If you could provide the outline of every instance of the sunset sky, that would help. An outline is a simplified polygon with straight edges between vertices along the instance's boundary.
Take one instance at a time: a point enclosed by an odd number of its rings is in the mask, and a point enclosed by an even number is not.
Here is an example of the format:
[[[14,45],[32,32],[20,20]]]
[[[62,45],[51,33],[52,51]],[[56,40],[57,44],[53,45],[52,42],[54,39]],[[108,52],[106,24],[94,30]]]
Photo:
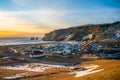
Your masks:
[[[96,23],[94,24],[103,23],[108,23],[118,21],[120,21],[120,0],[0,0],[0,37],[22,37],[39,36],[43,36],[44,34],[56,29],[65,28],[72,26],[88,24]]]

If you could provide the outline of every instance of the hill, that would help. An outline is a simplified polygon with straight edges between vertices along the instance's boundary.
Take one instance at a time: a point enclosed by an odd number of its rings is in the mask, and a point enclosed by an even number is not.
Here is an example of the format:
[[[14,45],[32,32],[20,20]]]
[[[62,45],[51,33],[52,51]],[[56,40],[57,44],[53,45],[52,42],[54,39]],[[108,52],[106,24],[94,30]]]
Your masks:
[[[99,41],[97,40],[110,39],[119,39],[120,37],[120,22],[113,22],[115,23],[100,24],[95,24],[85,25],[72,27],[64,29],[61,29],[55,30],[49,33],[45,34],[45,37],[44,35],[43,40],[48,41],[74,41],[72,40],[77,41],[82,41],[91,40],[95,40]]]

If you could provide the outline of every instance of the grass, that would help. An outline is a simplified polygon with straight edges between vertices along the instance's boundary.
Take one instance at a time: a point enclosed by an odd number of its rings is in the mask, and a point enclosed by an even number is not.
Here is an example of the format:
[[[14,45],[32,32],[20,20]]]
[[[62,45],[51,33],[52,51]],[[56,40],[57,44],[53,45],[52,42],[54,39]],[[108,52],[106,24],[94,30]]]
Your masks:
[[[104,60],[87,61],[80,64],[82,65],[75,68],[77,69],[85,67],[83,66],[92,65],[98,65],[100,66],[96,69],[104,69],[103,71],[88,75],[81,77],[75,78],[75,76],[74,78],[75,74],[68,74],[66,73],[70,71],[70,69],[60,68],[53,68],[49,69],[44,72],[38,72],[40,73],[33,72],[29,72],[29,76],[28,74],[27,77],[22,78],[18,79],[15,80],[120,80],[120,60],[108,60],[102,59]],[[13,75],[16,74],[26,72],[26,71],[19,70],[15,71],[17,70],[0,69],[0,78]]]
[[[22,73],[26,71],[18,70],[17,71],[15,70],[3,69],[0,68],[0,78],[7,77],[5,76],[10,76],[16,74]]]
[[[88,62],[84,63],[87,64],[93,64],[100,65],[99,69],[105,69],[101,72],[97,73],[85,76],[78,79],[79,80],[79,79],[82,80],[120,80],[120,60],[96,60],[98,61]]]
[[[56,69],[56,70],[54,69],[47,72],[45,73],[47,74],[35,76],[28,78],[30,77],[26,78],[19,79],[21,80],[120,80],[120,60],[94,60],[96,61],[91,61],[83,62],[80,67],[80,68],[87,65],[92,65],[92,64],[96,65],[100,65],[101,66],[96,69],[104,69],[103,71],[88,75],[81,77],[75,78],[75,76],[74,78],[75,74],[67,74],[67,70],[64,70],[66,71]],[[51,72],[54,72],[54,73],[51,74]],[[58,72],[55,73],[55,71],[56,71]]]

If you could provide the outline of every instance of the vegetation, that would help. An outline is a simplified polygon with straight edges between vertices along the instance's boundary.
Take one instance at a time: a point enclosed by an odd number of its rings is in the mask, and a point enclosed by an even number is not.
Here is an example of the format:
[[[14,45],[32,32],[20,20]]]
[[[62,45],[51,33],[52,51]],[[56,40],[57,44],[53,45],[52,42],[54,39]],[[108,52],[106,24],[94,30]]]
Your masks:
[[[120,61],[118,60],[98,60],[94,61],[88,61],[81,64],[83,65],[79,68],[83,67],[82,66],[94,64],[96,65],[100,65],[101,66],[97,68],[101,69],[105,69],[101,72],[100,72],[92,74],[77,78],[73,77],[76,75],[74,74],[69,75],[71,74],[67,74],[67,70],[63,71],[64,70],[58,70],[58,71],[57,73],[49,74],[51,73],[44,75],[35,77],[20,79],[21,80],[29,80],[27,79],[32,80],[120,80],[120,76],[119,78],[120,74]],[[51,69],[52,72],[57,71],[53,69],[52,71]]]
[[[0,80],[1,80],[1,78],[13,75],[25,72],[26,71],[18,70],[12,70],[4,69],[0,68]]]

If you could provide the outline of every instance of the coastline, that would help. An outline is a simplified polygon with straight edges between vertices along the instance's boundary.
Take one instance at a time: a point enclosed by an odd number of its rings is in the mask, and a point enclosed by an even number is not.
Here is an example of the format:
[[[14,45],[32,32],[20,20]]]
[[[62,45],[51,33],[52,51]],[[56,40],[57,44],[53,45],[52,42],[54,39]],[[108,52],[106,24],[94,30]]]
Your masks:
[[[4,44],[0,44],[0,46],[12,46],[25,45],[33,45],[38,44],[42,44],[47,43],[45,44],[49,43],[53,43],[53,41],[39,41],[41,42],[36,42],[24,43],[19,43],[15,44],[17,43]]]

